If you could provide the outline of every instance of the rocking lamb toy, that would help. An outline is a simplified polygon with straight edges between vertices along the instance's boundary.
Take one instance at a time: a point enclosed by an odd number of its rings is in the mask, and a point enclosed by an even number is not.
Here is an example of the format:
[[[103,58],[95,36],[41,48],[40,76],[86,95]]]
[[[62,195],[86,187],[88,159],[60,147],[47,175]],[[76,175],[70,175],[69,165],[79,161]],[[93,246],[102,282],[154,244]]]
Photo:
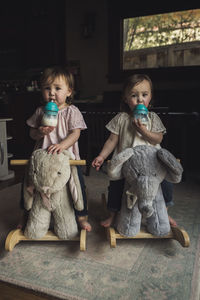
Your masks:
[[[121,209],[116,219],[115,227],[117,231],[113,228],[108,228],[108,237],[110,240],[111,247],[116,247],[116,239],[129,238],[173,238],[180,242],[182,246],[187,247],[189,246],[189,237],[186,232],[178,227],[170,227],[167,211],[160,184],[165,179],[170,182],[177,183],[181,181],[183,169],[181,165],[173,155],[167,149],[158,149],[149,145],[142,145],[132,148],[128,148],[120,153],[111,160],[108,169],[108,174],[112,181],[119,179],[121,175],[125,178],[125,186],[123,196]],[[143,216],[146,220],[146,230],[140,230]]]
[[[28,179],[25,183],[28,181],[28,185],[24,184],[24,195],[25,207],[29,212],[28,220],[23,234],[19,229],[10,232],[6,240],[6,250],[12,250],[16,243],[17,243],[21,240],[79,240],[79,233],[75,215],[74,208],[81,211],[83,208],[83,201],[81,189],[76,166],[70,166],[70,161],[71,157],[70,153],[66,150],[59,154],[48,154],[46,150],[39,149],[34,151],[30,159]],[[85,250],[86,230],[82,229],[80,237],[80,250]],[[53,215],[54,233],[50,231],[49,232],[50,222]]]

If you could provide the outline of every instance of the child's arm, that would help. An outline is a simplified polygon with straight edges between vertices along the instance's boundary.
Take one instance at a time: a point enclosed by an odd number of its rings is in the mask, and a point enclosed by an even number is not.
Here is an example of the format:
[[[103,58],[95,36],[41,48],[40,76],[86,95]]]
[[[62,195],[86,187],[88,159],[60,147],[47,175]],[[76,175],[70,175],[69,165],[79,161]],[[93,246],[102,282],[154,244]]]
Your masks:
[[[67,138],[63,140],[58,144],[52,144],[52,145],[48,147],[48,153],[53,153],[51,154],[58,153],[58,154],[60,153],[64,150],[66,150],[74,144],[79,139],[80,135],[80,129],[75,129],[70,132],[70,133],[67,137]]]
[[[104,161],[115,148],[117,146],[118,140],[118,135],[111,133],[109,137],[105,143],[101,151],[97,157],[93,160],[92,165],[98,171],[100,167],[103,163]]]
[[[147,129],[145,125],[143,125],[139,119],[138,120],[134,120],[133,123],[135,126],[137,130],[142,136],[143,138],[151,144],[153,145],[160,144],[162,141],[163,137],[163,133],[161,132],[152,132]]]

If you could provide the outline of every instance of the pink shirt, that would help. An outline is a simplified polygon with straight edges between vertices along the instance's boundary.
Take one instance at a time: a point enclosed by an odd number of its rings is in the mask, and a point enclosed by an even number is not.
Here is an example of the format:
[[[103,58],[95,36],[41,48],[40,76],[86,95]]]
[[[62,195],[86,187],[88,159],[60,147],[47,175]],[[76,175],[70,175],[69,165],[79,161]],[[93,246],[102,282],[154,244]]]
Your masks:
[[[66,138],[73,129],[79,129],[83,130],[87,128],[86,124],[80,111],[76,106],[72,105],[69,106],[64,108],[58,111],[58,121],[57,125],[54,129],[50,134],[44,136],[41,140],[37,141],[34,150],[39,148],[46,149],[50,146],[50,145],[59,143]],[[27,125],[28,125],[33,128],[37,128],[41,126],[41,122],[44,112],[44,107],[38,107],[33,115],[26,121]],[[80,159],[79,152],[78,142],[75,143],[75,144],[71,146],[68,150],[71,152],[74,159],[78,160]]]

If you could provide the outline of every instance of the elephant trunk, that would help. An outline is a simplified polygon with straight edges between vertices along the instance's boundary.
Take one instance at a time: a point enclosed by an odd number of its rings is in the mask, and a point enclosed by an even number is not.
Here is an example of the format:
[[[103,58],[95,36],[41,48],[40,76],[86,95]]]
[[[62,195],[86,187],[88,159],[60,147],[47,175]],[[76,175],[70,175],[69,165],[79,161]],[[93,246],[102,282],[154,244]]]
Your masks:
[[[148,176],[144,176],[140,175],[137,186],[138,203],[138,207],[142,215],[146,217],[147,218],[152,217],[150,216],[154,213],[153,202],[153,201],[155,198],[158,190],[159,184],[160,183],[153,179],[155,178],[149,178]]]
[[[140,211],[143,216],[147,218],[151,217],[154,211],[152,204],[149,203],[152,202],[148,199],[143,199],[141,204],[141,202],[139,200],[139,205],[138,206]]]

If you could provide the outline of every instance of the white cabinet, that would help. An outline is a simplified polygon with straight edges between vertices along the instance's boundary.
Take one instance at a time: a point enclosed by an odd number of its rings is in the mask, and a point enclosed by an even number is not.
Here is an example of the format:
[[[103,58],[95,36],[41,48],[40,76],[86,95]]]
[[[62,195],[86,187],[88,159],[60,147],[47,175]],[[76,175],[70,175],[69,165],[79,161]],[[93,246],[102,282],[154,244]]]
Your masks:
[[[10,139],[12,139],[12,137],[7,136],[6,123],[7,121],[11,121],[13,119],[9,118],[1,118],[0,121],[0,181],[9,179],[14,177],[14,171],[8,170],[8,158],[12,157],[12,154],[7,153],[7,141]]]

